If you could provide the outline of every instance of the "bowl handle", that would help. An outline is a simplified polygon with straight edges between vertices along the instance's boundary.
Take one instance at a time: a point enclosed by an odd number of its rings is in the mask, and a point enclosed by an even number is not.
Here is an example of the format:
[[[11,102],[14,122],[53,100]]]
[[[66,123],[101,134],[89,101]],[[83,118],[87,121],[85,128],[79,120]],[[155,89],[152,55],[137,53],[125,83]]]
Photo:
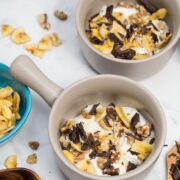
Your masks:
[[[35,91],[47,102],[49,106],[52,106],[56,99],[63,90],[63,89],[58,86],[46,77],[35,64],[28,56],[24,55],[20,55],[15,59],[10,68],[12,74],[15,78],[31,88]]]

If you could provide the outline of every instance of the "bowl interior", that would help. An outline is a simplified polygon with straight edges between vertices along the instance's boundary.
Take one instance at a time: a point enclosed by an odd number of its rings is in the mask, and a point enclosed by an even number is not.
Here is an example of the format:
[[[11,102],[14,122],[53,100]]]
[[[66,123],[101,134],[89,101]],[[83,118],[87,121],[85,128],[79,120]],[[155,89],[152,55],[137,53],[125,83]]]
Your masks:
[[[163,112],[160,105],[151,93],[135,82],[131,80],[117,76],[109,75],[100,75],[88,79],[80,81],[80,83],[77,83],[63,93],[58,99],[53,107],[50,117],[49,126],[49,133],[51,142],[58,157],[69,167],[73,170],[82,174],[87,177],[88,176],[93,176],[82,172],[73,165],[67,161],[62,152],[59,142],[59,130],[60,126],[64,124],[67,119],[75,117],[86,105],[96,103],[108,104],[112,102],[121,105],[127,106],[134,107],[141,111],[154,125],[156,134],[155,147],[153,151],[149,157],[144,164],[137,168],[137,169],[126,174],[118,177],[125,178],[132,176],[145,169],[156,160],[160,153],[164,144],[166,133],[166,123]],[[106,179],[106,177],[98,177],[98,179]],[[110,179],[117,179],[117,177],[113,177]],[[161,127],[162,131],[157,130]],[[97,179],[97,176],[94,176],[94,179]]]
[[[29,89],[24,85],[18,81],[14,79],[10,73],[10,71],[8,67],[3,64],[0,63],[0,86],[1,88],[6,86],[10,86],[16,91],[20,94],[21,99],[20,110],[21,119],[17,121],[16,126],[15,128],[6,135],[4,137],[0,138],[0,144],[6,141],[10,138],[16,134],[26,121],[31,110],[32,103],[31,96]]]
[[[102,53],[94,48],[90,42],[86,35],[85,30],[88,26],[88,21],[91,16],[99,12],[103,6],[104,5],[116,5],[118,2],[123,1],[127,2],[138,3],[138,0],[97,0],[99,1],[93,0],[87,0],[89,1],[80,0],[78,5],[77,12],[77,25],[78,31],[83,40],[87,43],[87,45],[95,51],[95,52],[104,57],[107,57],[108,59],[118,61],[116,60],[121,60],[125,62],[129,62],[127,60],[119,59],[107,56]],[[160,8],[167,8],[168,10],[168,15],[166,19],[165,20],[169,26],[173,34],[171,41],[167,44],[167,46],[163,48],[160,52],[153,56],[146,59],[151,59],[151,58],[156,56],[159,54],[163,53],[163,51],[169,47],[170,47],[178,40],[180,32],[180,24],[179,20],[180,14],[180,9],[179,4],[177,0],[174,0],[172,4],[171,1],[167,0],[161,0],[155,1],[157,0],[151,0],[152,3],[156,6]],[[139,62],[141,61],[131,60],[131,62]]]

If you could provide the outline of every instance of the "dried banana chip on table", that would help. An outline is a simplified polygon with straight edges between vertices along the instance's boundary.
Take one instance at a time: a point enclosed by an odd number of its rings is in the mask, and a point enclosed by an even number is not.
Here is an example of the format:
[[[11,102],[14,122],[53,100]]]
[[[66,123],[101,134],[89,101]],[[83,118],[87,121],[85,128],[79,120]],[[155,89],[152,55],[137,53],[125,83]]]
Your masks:
[[[24,28],[18,28],[13,31],[15,32],[13,32],[11,37],[12,41],[16,43],[17,44],[23,44],[29,42],[31,39],[29,35],[25,32]]]
[[[25,49],[30,52],[34,55],[40,58],[43,58],[44,57],[44,53],[45,53],[43,50],[38,48],[38,45],[34,44],[28,44],[24,46]]]
[[[6,168],[9,168],[7,169],[12,168],[16,168],[17,166],[17,155],[12,155],[10,156],[6,159],[5,164]]]
[[[13,26],[7,24],[3,24],[2,27],[2,35],[5,37],[9,36],[13,33],[15,29],[14,30]]]

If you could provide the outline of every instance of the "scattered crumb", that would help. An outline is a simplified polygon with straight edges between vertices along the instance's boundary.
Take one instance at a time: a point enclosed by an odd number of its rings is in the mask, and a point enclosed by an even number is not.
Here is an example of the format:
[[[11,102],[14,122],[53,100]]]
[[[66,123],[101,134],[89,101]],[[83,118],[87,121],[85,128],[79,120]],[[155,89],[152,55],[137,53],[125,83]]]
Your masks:
[[[29,155],[26,160],[27,163],[30,164],[36,164],[37,162],[37,156],[34,152],[34,154]]]
[[[56,10],[54,13],[54,16],[63,21],[64,21],[68,19],[68,16],[65,12]]]
[[[31,141],[28,143],[30,148],[33,150],[37,150],[39,147],[40,143],[37,141]]]

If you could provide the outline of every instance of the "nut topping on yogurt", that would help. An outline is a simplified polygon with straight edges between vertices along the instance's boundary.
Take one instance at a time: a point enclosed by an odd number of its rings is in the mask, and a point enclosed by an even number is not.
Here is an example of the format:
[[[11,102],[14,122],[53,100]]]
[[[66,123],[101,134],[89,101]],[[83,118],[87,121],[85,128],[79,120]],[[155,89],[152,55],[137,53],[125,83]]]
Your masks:
[[[135,169],[139,166],[146,160],[153,150],[153,144],[155,143],[150,140],[155,139],[155,133],[152,124],[139,112],[134,108],[129,107],[117,106],[112,103],[107,106],[103,106],[103,105],[99,103],[97,104],[89,105],[82,110],[80,115],[67,121],[60,129],[60,138],[59,140],[65,157],[72,163],[81,170],[92,174],[108,176],[113,176],[123,174]]]
[[[132,4],[128,2],[118,2],[117,6],[111,5],[110,6],[104,5],[100,11],[100,12],[94,15],[89,19],[88,23],[88,27],[86,31],[87,36],[95,48],[103,53],[112,57],[124,59],[129,60],[133,59],[135,60],[144,59],[149,57],[159,52],[162,48],[166,46],[170,40],[172,36],[172,34],[167,24],[164,19],[167,15],[167,9],[163,8],[158,9],[151,4],[148,0],[139,0],[139,4]]]

